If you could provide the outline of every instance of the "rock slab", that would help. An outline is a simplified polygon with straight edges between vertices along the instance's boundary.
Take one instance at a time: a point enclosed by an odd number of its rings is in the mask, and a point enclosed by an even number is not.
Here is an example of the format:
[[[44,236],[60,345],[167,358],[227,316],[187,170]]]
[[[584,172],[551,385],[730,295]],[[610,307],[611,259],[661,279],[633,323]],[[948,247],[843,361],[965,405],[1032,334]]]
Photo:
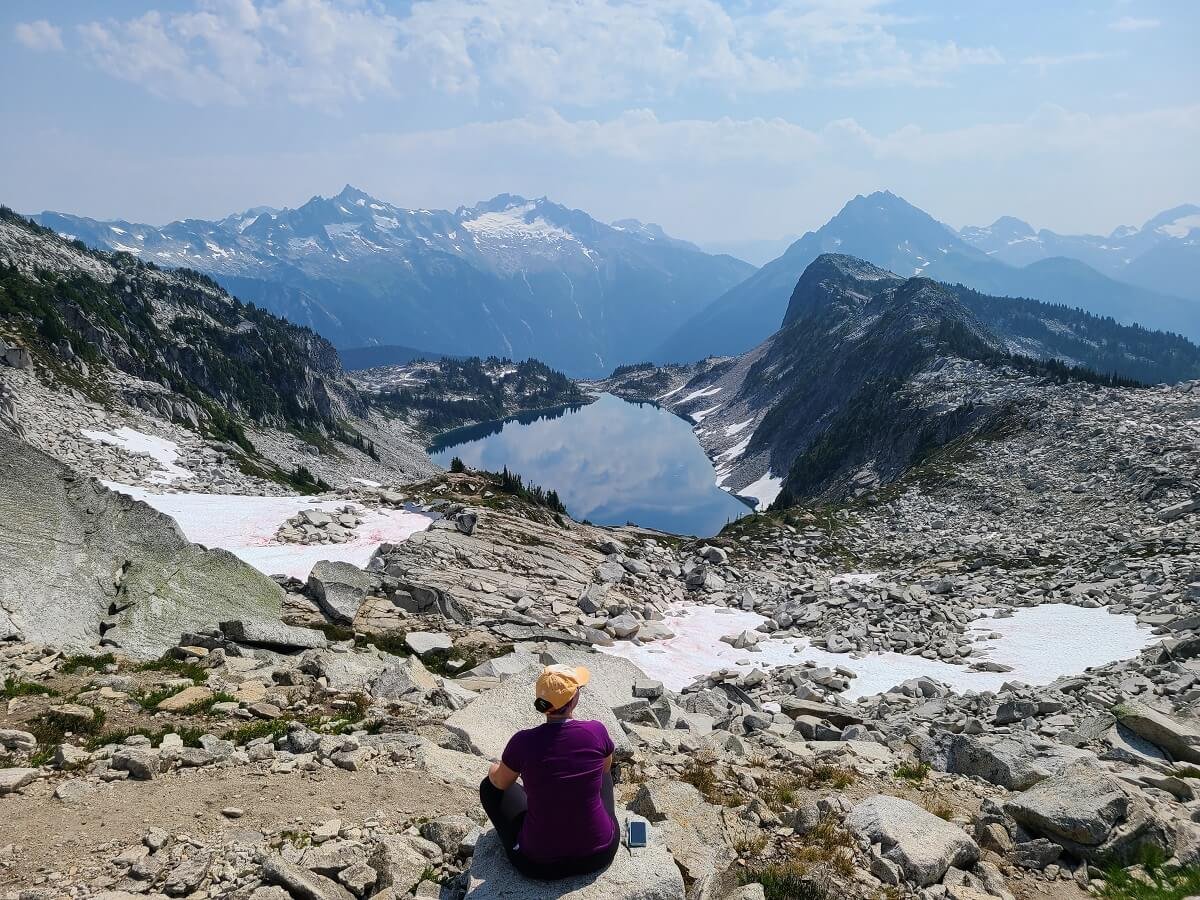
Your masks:
[[[882,857],[900,867],[906,880],[920,886],[926,886],[939,882],[950,867],[968,869],[979,859],[980,849],[961,828],[945,821],[910,801],[886,795],[875,795],[862,801],[852,808],[845,821],[847,829],[866,844],[879,844]]]
[[[466,900],[546,900],[549,896],[561,900],[685,900],[685,889],[682,877],[671,856],[651,830],[648,847],[630,850],[622,844],[612,864],[600,872],[550,883],[526,879],[513,869],[494,830],[489,830],[479,841],[471,864]]]

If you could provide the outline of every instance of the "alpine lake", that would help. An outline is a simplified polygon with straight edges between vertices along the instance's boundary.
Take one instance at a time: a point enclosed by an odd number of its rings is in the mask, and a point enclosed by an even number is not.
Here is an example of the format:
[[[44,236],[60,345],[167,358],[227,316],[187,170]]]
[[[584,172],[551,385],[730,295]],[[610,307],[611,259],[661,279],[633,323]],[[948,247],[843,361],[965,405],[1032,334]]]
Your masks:
[[[629,402],[604,393],[592,404],[526,413],[506,419],[457,429],[440,435],[428,449],[433,460],[447,468],[456,456],[469,467],[499,472],[506,467],[529,483],[555,490],[573,518],[606,525],[634,524],[673,533],[703,537],[713,536],[728,523],[751,512],[751,507],[715,484],[715,470],[686,421],[653,404]]]

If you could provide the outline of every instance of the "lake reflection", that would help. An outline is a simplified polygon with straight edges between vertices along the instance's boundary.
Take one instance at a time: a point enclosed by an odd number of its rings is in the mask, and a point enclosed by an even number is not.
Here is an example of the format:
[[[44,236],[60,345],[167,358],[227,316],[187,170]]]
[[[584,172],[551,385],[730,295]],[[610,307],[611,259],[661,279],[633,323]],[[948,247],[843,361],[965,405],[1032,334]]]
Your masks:
[[[605,393],[592,405],[531,414],[452,431],[438,438],[429,451],[434,460],[446,467],[456,455],[470,467],[499,471],[505,466],[528,481],[556,490],[574,519],[617,525],[629,522],[675,533],[710,536],[751,509],[715,485],[714,469],[685,421],[651,404],[634,404]]]

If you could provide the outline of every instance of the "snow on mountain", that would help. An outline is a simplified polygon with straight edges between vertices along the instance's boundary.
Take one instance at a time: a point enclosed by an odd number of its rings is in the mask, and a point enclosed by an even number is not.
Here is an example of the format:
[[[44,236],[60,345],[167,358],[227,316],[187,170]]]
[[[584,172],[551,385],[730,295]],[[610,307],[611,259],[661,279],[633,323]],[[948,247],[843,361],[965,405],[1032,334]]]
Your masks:
[[[637,361],[694,312],[754,271],[752,266],[730,257],[707,254],[664,233],[660,227],[626,219],[611,226],[551,201],[506,194],[455,211],[400,208],[348,185],[333,198],[316,196],[296,209],[251,208],[216,221],[185,219],[160,227],[123,221],[104,222],[49,211],[33,217],[43,225],[99,248],[126,252],[166,267],[189,267],[211,274],[235,295],[316,330],[343,348],[397,343],[449,354],[535,356],[573,374],[597,374],[623,362]]]
[[[1120,225],[1107,235],[1065,235],[1046,229],[1036,231],[1026,223],[1011,217],[1002,217],[990,226],[967,226],[960,230],[959,237],[968,244],[1005,263],[1023,266],[1053,257],[1063,257],[1080,261],[1110,277],[1152,290],[1187,298],[1200,299],[1200,287],[1195,276],[1200,264],[1200,205],[1186,204],[1159,213],[1140,227]]]

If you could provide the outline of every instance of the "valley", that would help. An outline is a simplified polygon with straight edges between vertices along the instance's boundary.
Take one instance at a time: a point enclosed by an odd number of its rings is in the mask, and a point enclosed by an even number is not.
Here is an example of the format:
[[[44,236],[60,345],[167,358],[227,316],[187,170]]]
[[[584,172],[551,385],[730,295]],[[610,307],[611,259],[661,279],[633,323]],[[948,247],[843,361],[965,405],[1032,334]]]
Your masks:
[[[607,900],[795,898],[1081,898],[1116,889],[1168,858],[1188,878],[1200,862],[1195,814],[1200,674],[1200,350],[1186,339],[1060,305],[988,294],[842,253],[818,253],[795,276],[769,333],[741,352],[664,366],[633,352],[603,374],[501,355],[362,356],[377,365],[347,371],[328,338],[246,303],[203,274],[95,250],[6,211],[0,226],[0,658],[0,805],[17,825],[0,845],[0,887],[17,900],[29,897],[494,898],[523,887],[501,859],[475,794],[512,730],[537,722],[527,696],[543,664],[587,665],[593,673],[580,714],[603,722],[615,743],[617,803],[651,827],[649,852],[625,857],[574,896]],[[667,236],[626,221],[610,227],[661,243]],[[511,197],[461,223],[510,216]]]

